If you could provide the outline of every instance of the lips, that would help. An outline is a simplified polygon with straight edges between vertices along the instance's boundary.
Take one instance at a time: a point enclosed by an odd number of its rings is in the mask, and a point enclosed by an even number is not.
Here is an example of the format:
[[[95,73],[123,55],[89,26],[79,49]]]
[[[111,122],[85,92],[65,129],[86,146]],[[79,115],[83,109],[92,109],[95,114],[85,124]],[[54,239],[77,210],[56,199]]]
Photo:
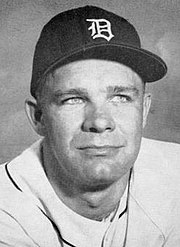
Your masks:
[[[99,156],[103,157],[103,156],[105,157],[117,155],[116,154],[120,151],[118,150],[122,147],[121,146],[117,146],[105,145],[101,146],[91,145],[92,146],[87,146],[78,148],[84,155],[91,156]]]

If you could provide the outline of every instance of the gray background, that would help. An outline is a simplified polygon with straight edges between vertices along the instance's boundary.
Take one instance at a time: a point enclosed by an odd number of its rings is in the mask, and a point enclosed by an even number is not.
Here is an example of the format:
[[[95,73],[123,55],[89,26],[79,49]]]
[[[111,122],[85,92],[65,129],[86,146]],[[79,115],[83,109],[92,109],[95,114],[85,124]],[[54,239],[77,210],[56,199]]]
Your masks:
[[[30,126],[24,112],[24,102],[25,98],[30,97],[29,92],[29,86],[31,75],[32,58],[36,41],[43,26],[50,18],[59,12],[71,8],[89,4],[100,6],[116,13],[130,20],[136,27],[141,37],[143,47],[161,56],[166,62],[169,68],[167,76],[157,83],[154,83],[148,86],[148,90],[153,93],[153,102],[147,126],[144,135],[152,138],[180,143],[180,50],[180,0],[153,0],[149,1],[141,0],[107,0],[85,1],[79,0],[75,1],[61,0],[20,0],[1,0],[0,5],[0,104],[0,163],[10,159],[19,153],[25,148],[35,141],[38,137],[33,131]]]

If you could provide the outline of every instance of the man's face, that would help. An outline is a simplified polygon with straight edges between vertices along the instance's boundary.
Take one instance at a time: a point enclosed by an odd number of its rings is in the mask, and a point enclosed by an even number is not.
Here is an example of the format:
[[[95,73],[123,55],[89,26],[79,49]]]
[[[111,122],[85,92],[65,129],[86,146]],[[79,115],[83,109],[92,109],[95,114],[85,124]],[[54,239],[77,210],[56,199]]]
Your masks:
[[[144,87],[140,77],[129,68],[125,66],[115,62],[100,60],[85,60],[74,62],[66,65],[56,70],[51,78],[52,82],[47,85],[42,118],[45,131],[45,144],[50,151],[52,163],[48,166],[54,165],[66,180],[75,182],[80,186],[89,186],[89,187],[109,185],[121,179],[130,169],[133,165],[138,155],[142,134],[143,124],[147,110],[147,98],[144,94]]]

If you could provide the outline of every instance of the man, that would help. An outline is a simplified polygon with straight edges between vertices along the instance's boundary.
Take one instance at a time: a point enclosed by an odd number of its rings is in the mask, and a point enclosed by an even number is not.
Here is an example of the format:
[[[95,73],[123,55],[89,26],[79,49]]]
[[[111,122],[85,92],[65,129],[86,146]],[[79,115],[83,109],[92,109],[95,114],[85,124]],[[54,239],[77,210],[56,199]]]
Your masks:
[[[151,247],[164,246],[180,246],[180,230],[179,157],[180,150],[179,145],[144,139],[142,135],[150,106],[151,97],[145,90],[145,83],[152,82],[160,79],[166,74],[167,69],[163,60],[157,56],[145,50],[141,49],[139,37],[133,26],[126,20],[101,8],[90,6],[80,8],[61,13],[49,21],[44,27],[36,47],[33,64],[31,87],[31,93],[35,100],[26,100],[26,107],[27,114],[36,132],[44,137],[10,162],[1,166],[0,177],[0,210],[0,246],[29,246],[54,247],[59,246],[94,247],[147,246]]]

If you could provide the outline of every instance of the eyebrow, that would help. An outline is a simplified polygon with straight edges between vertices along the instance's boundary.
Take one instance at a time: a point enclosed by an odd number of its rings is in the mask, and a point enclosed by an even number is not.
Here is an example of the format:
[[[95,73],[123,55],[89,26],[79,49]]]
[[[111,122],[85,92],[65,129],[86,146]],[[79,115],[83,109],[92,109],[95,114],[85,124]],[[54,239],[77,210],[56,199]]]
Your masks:
[[[82,88],[71,88],[73,89],[63,90],[60,89],[55,92],[55,96],[59,96],[62,97],[60,96],[71,95],[76,95],[81,96],[88,97],[88,93],[86,89]]]
[[[117,93],[124,93],[122,92],[132,93],[136,95],[137,96],[139,95],[139,91],[136,87],[132,86],[110,86],[108,87],[108,91],[110,94]]]
[[[77,95],[79,96],[88,98],[89,96],[89,95],[86,89],[82,88],[73,88],[66,90],[62,90],[60,89],[55,92],[55,98],[56,96],[61,97],[67,95]],[[137,96],[139,95],[139,91],[136,87],[132,86],[108,86],[107,89],[107,93],[110,94],[116,94],[125,92],[128,93],[132,93],[136,95]]]

